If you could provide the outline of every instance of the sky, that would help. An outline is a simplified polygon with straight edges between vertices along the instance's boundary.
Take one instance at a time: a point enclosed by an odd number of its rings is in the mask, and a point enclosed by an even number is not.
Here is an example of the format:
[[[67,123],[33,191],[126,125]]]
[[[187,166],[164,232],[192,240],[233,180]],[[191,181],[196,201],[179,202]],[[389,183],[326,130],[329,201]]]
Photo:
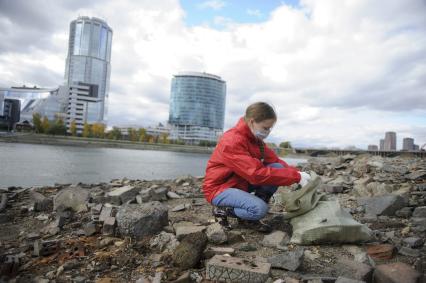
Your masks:
[[[205,1],[175,0],[119,0],[61,0],[0,0],[0,87],[35,85],[42,87],[54,87],[63,83],[70,22],[80,16],[93,16],[106,20],[113,30],[110,93],[108,120],[109,125],[151,125],[168,120],[171,80],[173,75],[183,71],[195,71],[211,73],[222,77],[227,83],[225,130],[233,127],[251,102],[264,101],[273,105],[278,115],[278,120],[268,140],[272,142],[291,141],[294,147],[345,147],[353,145],[364,149],[369,144],[378,144],[386,131],[396,131],[399,149],[404,137],[412,137],[418,145],[426,144],[426,0],[294,0],[286,1],[264,0],[209,0]]]

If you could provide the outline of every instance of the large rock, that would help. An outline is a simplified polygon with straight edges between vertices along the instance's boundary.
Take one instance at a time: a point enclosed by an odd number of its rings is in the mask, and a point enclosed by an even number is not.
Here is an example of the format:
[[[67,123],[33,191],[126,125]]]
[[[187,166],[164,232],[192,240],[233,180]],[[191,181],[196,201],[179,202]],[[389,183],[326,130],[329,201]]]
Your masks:
[[[116,205],[120,205],[132,200],[134,200],[140,189],[132,186],[124,186],[122,187],[116,188],[113,190],[107,193],[106,196],[107,202],[109,202]]]
[[[413,172],[408,175],[407,176],[408,179],[413,180],[426,180],[426,170],[421,170]]]
[[[214,224],[208,226],[207,229],[206,234],[208,238],[209,242],[216,244],[221,244],[227,242],[227,236],[222,226],[218,223],[214,223]]]
[[[368,198],[362,198],[358,199],[358,204],[365,206],[366,213],[370,215],[382,215],[393,216],[396,211],[408,205],[407,199],[401,196],[397,195],[393,195],[389,194],[390,195],[386,195]]]
[[[376,266],[373,276],[373,281],[376,283],[420,283],[422,279],[422,275],[418,272],[410,267],[410,266],[406,264],[401,262],[396,262],[398,263],[393,263],[380,265]]]
[[[339,275],[342,276],[358,280],[361,280],[367,282],[371,282],[371,280],[373,272],[373,268],[370,266],[366,264],[358,262],[343,258],[339,258],[335,267],[335,268]]]
[[[265,235],[262,241],[262,245],[266,247],[269,247],[276,248],[276,247],[285,245],[289,242],[289,238],[288,234],[282,231],[275,231],[267,235]]]
[[[414,212],[413,212],[412,216],[416,218],[426,218],[426,206],[421,206],[423,207],[419,207],[415,208]]]
[[[198,264],[200,260],[204,250],[206,247],[208,239],[206,235],[202,232],[197,232],[199,233],[190,234],[186,236],[176,248],[172,256],[173,261],[174,265],[178,267],[183,270],[185,270],[194,267]]]
[[[163,227],[168,225],[168,212],[167,207],[156,201],[140,205],[138,204],[128,204],[121,206],[116,216],[117,224],[120,234],[139,239],[145,236],[153,235],[161,231]]]
[[[293,234],[291,240],[292,243],[300,244],[304,245],[326,243],[353,243],[362,242],[370,240],[372,233],[370,229],[364,225],[354,220],[348,212],[342,209],[337,201],[320,201],[316,208],[303,215],[296,217],[291,220],[291,224],[293,227]]]
[[[59,191],[55,196],[53,201],[55,210],[62,210],[71,209],[76,212],[87,211],[87,202],[89,201],[90,197],[88,190],[77,187],[72,187]]]
[[[30,196],[34,204],[33,209],[34,207],[34,211],[40,212],[49,211],[52,209],[53,205],[53,200],[50,198],[45,197],[45,196],[40,193],[37,192],[33,190],[31,191],[30,192]]]
[[[175,249],[179,244],[179,243],[175,235],[173,234],[162,231],[162,232],[152,239],[150,241],[150,247],[153,248],[158,248],[160,252],[173,252]]]
[[[286,269],[284,270],[296,271],[302,263],[304,254],[304,249],[300,248],[299,248],[295,250],[282,253],[269,257],[267,260],[271,265],[273,268]]]

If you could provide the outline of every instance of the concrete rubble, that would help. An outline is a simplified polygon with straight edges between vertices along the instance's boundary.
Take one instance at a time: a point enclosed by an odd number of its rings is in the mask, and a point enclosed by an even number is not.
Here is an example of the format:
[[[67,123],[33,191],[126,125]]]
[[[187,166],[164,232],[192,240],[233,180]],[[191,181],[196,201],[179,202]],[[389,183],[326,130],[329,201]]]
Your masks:
[[[98,184],[56,184],[52,186],[25,188],[16,187],[0,188],[0,282],[172,282],[289,282],[293,283],[322,282],[395,282],[425,282],[426,264],[426,160],[405,157],[387,158],[366,155],[316,157],[299,167],[305,171],[314,171],[321,179],[321,185],[317,186],[318,195],[325,195],[326,200],[321,199],[313,210],[296,218],[307,218],[328,229],[323,241],[303,242],[294,241],[299,226],[292,219],[286,220],[284,215],[285,207],[275,197],[266,220],[275,230],[266,235],[241,226],[234,219],[230,219],[233,230],[225,230],[215,222],[211,214],[211,205],[206,202],[201,191],[203,177],[184,176],[173,180],[130,180],[126,178]],[[355,225],[370,236],[355,238],[353,233],[341,233],[344,223],[332,222],[332,214],[317,220],[322,202],[334,201],[337,213],[350,217]],[[276,195],[295,189],[292,187],[280,187]]]

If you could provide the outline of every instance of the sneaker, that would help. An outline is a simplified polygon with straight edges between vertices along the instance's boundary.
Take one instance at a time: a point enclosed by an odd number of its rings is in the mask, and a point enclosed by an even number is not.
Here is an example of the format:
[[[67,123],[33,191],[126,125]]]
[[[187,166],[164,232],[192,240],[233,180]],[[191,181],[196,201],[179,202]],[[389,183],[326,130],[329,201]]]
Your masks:
[[[232,228],[230,224],[229,225],[228,217],[236,217],[236,215],[235,215],[232,207],[220,207],[214,206],[212,212],[213,216],[215,217],[215,221],[217,222],[227,230],[231,230]]]
[[[248,220],[238,219],[239,224],[243,227],[249,229],[250,229],[263,233],[268,233],[272,232],[273,228],[268,224],[260,220]]]

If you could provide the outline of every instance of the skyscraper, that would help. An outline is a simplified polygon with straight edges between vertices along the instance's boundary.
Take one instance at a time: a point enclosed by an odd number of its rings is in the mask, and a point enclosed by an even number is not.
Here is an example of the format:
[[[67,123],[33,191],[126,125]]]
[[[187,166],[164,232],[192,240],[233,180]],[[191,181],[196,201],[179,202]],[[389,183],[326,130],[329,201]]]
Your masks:
[[[65,79],[67,85],[90,84],[96,91],[92,92],[93,97],[97,98],[97,102],[89,103],[87,110],[88,123],[93,123],[98,122],[105,123],[107,119],[107,112],[111,65],[110,64],[111,56],[112,34],[112,30],[105,21],[97,18],[80,17],[70,23],[70,28],[68,54],[66,62]]]
[[[171,126],[170,138],[182,140],[186,143],[191,144],[196,144],[202,141],[216,142],[219,135],[223,132],[225,107],[226,89],[226,82],[222,80],[219,76],[205,73],[191,72],[185,72],[174,76],[172,80],[169,119]]]
[[[411,151],[414,150],[414,139],[412,138],[404,138],[403,141],[403,150]]]
[[[382,151],[384,150],[384,143],[385,143],[384,139],[380,139],[379,146],[379,150]]]
[[[397,150],[396,149],[396,133],[394,132],[386,132],[385,135],[384,146],[384,150],[391,151]]]

